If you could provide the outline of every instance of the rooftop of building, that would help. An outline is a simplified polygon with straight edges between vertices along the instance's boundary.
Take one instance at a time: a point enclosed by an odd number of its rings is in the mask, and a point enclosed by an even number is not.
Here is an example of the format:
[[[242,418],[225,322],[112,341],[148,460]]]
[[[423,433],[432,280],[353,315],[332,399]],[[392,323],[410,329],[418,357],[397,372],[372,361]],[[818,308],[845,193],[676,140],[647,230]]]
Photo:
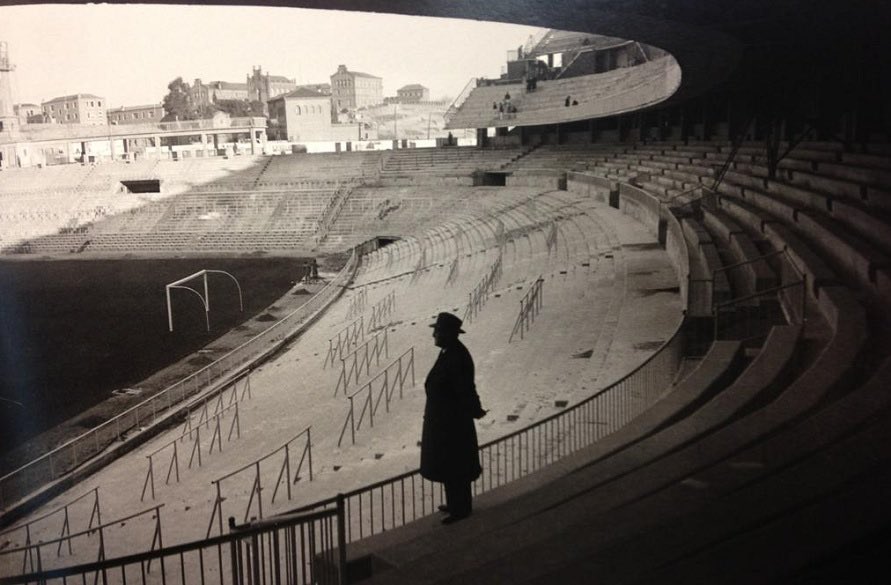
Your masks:
[[[217,89],[236,90],[248,90],[248,83],[243,83],[220,81],[212,81],[204,85]]]
[[[428,88],[427,87],[420,84],[409,84],[400,88],[397,91],[423,90],[427,90]]]
[[[76,99],[105,99],[101,97],[94,94],[85,93],[83,94],[79,93],[70,95],[53,98],[41,103],[46,104],[51,103],[68,101]]]
[[[331,94],[304,87],[298,87],[298,88],[290,92],[272,98],[267,102],[270,102],[286,98],[321,98],[326,99],[330,97]]]
[[[296,83],[295,79],[288,78],[284,76],[276,75],[268,75],[267,73],[267,78],[269,81],[281,83],[288,83],[292,84]]]
[[[152,104],[132,106],[121,106],[113,108],[109,108],[108,113],[119,112],[134,111],[139,110],[143,110],[151,108],[161,108],[164,106],[159,103],[157,104]]]
[[[346,73],[355,77],[363,77],[377,79],[383,79],[377,76],[362,72],[349,70],[346,66],[340,65],[334,75]]]

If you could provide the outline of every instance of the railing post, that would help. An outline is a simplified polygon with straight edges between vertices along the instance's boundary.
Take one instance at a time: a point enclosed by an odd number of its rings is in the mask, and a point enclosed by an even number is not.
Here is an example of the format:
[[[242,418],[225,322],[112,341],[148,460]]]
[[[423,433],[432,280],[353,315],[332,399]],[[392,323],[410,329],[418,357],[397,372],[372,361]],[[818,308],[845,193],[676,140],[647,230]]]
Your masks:
[[[352,396],[349,397],[350,403],[350,416],[351,432],[351,436],[352,444],[355,445],[355,430],[356,432],[355,426],[354,405],[354,401]]]
[[[313,481],[313,474],[312,453],[311,430],[311,426],[307,428],[307,448],[309,471],[310,481]]]
[[[337,510],[337,529],[338,533],[337,537],[338,549],[338,585],[347,585],[347,553],[346,548],[347,544],[346,535],[346,523],[345,500],[343,493],[338,493],[336,498]]]

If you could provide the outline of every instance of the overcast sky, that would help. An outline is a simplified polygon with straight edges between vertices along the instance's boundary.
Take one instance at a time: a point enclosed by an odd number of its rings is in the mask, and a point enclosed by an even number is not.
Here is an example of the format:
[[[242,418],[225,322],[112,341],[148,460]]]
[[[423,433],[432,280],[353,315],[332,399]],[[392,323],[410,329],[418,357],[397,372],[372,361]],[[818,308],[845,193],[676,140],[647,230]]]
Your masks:
[[[473,21],[288,8],[116,5],[38,5],[34,6],[0,6],[0,40],[8,42],[11,62],[16,65],[13,100],[38,104],[59,95],[91,93],[105,97],[110,106],[139,105],[161,101],[169,81],[181,75],[189,84],[194,79],[242,82],[256,64],[271,73],[297,79],[297,83],[327,83],[339,64],[383,78],[384,95],[394,95],[399,86],[418,82],[430,88],[432,98],[457,95],[472,76],[498,76],[509,48],[516,48],[539,29],[521,26]]]

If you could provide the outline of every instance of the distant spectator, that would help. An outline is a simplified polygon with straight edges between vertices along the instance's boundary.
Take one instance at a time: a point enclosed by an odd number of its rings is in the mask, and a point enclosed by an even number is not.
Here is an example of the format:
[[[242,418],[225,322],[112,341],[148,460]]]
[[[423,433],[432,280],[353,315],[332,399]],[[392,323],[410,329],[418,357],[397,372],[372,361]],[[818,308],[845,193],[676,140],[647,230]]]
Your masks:
[[[511,100],[511,96],[510,95],[507,91],[504,97],[504,101],[508,102]]]
[[[571,100],[570,96],[567,96],[565,99],[565,104],[564,102],[565,107],[569,107],[571,102]]]
[[[571,105],[573,106],[577,106],[578,105],[578,101],[577,100],[573,100]]]
[[[498,103],[493,101],[493,110],[497,110],[498,108]]]

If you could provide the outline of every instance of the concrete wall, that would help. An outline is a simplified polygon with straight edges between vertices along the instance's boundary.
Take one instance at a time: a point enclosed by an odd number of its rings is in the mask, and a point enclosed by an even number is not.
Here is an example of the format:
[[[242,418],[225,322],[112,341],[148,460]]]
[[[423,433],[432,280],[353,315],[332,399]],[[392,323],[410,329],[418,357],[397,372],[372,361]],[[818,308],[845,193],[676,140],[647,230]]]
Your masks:
[[[571,192],[583,194],[596,200],[606,205],[610,205],[610,192],[618,189],[617,185],[613,182],[605,178],[583,173],[569,172],[567,175],[567,190]]]
[[[556,190],[561,188],[561,184],[565,184],[566,176],[564,172],[557,170],[530,170],[526,171],[517,171],[507,176],[505,182],[506,186],[524,186],[548,188]]]

